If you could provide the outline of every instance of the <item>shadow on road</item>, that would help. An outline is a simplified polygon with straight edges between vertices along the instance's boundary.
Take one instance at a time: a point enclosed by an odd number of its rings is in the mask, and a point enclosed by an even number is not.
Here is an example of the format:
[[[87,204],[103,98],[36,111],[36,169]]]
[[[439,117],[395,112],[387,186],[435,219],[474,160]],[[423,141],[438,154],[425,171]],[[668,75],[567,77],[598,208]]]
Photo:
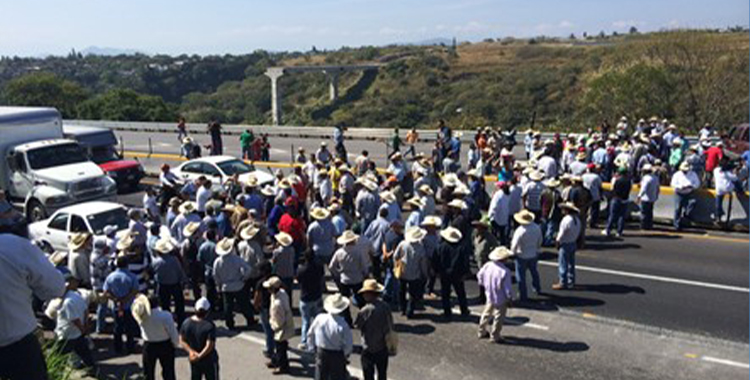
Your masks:
[[[605,304],[606,302],[602,300],[593,298],[583,297],[571,295],[562,295],[551,293],[546,293],[547,300],[542,301],[542,304],[546,303],[551,304],[558,307],[583,307],[600,306]]]
[[[545,350],[556,352],[581,352],[589,350],[589,345],[583,342],[558,342],[533,338],[526,338],[510,336],[503,336],[508,346],[520,346]]]
[[[418,335],[425,335],[433,333],[435,331],[435,327],[432,325],[423,323],[411,325],[400,323],[394,323],[394,330],[399,333],[411,334]]]
[[[636,286],[630,286],[618,284],[580,284],[576,285],[575,290],[578,291],[584,291],[601,293],[606,294],[628,294],[632,293],[641,294],[645,294],[646,292],[643,288]]]

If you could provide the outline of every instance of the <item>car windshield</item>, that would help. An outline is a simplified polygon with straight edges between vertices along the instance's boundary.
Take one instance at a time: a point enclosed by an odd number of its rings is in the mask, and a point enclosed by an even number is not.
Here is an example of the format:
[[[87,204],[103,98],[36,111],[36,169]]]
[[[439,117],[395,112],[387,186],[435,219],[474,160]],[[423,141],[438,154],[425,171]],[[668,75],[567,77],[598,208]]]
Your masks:
[[[235,174],[243,174],[252,171],[252,168],[241,160],[232,160],[218,163],[219,168],[228,176],[231,176]]]
[[[34,149],[27,152],[29,164],[32,169],[41,169],[89,161],[85,154],[78,144],[74,143],[65,144],[56,145]]]
[[[94,163],[99,164],[114,161],[121,160],[120,156],[114,148],[110,146],[105,146],[103,147],[96,147],[91,149],[91,159]]]
[[[121,207],[95,214],[88,215],[87,219],[94,235],[102,235],[104,227],[111,225],[116,226],[118,231],[123,230],[128,228],[128,219],[126,209]]]

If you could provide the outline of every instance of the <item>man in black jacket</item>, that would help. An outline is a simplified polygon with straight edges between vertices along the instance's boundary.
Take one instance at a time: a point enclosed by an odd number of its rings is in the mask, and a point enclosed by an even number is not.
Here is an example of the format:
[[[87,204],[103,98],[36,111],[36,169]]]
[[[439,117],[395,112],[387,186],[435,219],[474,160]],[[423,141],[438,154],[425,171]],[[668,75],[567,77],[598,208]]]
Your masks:
[[[462,234],[456,227],[449,227],[439,232],[442,238],[435,257],[436,262],[441,281],[441,298],[444,311],[444,317],[448,320],[452,318],[451,298],[451,287],[456,291],[462,316],[466,316],[470,314],[468,306],[464,284],[464,279],[469,271],[469,258],[466,250],[461,246]]]

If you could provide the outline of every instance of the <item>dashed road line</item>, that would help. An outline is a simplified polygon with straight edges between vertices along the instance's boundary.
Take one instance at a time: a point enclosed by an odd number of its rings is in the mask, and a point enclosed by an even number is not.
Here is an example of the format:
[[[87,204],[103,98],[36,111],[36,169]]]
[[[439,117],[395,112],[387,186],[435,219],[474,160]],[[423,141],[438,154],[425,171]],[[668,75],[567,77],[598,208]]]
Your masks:
[[[711,283],[660,276],[621,271],[608,269],[576,265],[576,270],[587,271],[597,273],[615,275],[626,277],[642,279],[662,282],[701,287],[713,289],[738,292],[743,293],[750,293],[750,288],[740,287],[728,285]],[[554,262],[546,261],[538,261],[542,265],[555,267],[559,265]]]
[[[750,369],[750,364],[735,361],[707,356],[703,356],[700,358],[702,361],[709,362],[719,364],[745,369]]]

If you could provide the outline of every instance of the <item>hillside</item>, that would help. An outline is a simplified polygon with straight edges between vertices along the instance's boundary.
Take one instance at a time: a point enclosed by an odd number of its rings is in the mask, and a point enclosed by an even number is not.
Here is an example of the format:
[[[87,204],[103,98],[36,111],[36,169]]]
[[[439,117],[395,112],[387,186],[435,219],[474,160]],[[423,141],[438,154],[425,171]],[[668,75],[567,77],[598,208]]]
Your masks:
[[[374,127],[426,127],[443,117],[456,127],[470,128],[487,125],[524,128],[533,123],[543,129],[584,129],[625,114],[632,117],[664,116],[687,128],[698,128],[706,122],[722,127],[748,120],[750,66],[748,56],[750,45],[747,32],[675,31],[579,40],[538,38],[529,40],[493,40],[456,46],[403,46],[344,48],[329,52],[283,53],[257,52],[241,56],[84,56],[75,52],[67,57],[0,59],[0,86],[5,104],[54,104],[63,109],[67,117],[153,120],[172,119],[181,113],[194,123],[215,119],[227,123],[268,123],[270,119],[270,81],[263,74],[267,66],[381,62],[385,66],[376,74],[346,73],[340,80],[340,101],[330,105],[326,77],[318,73],[295,74],[282,77],[284,123],[296,125],[331,125],[341,122],[351,126]]]

